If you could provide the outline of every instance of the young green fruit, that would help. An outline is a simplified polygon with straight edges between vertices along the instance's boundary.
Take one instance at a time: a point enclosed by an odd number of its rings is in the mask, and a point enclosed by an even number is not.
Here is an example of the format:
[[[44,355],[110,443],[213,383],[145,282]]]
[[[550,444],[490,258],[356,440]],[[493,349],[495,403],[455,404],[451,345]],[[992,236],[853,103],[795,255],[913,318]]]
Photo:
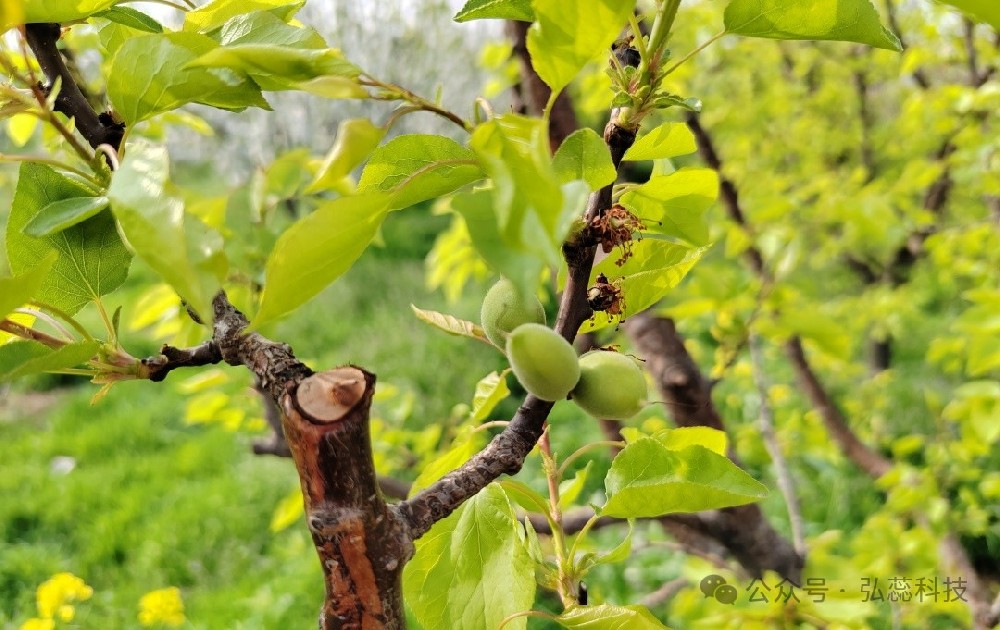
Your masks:
[[[579,358],[580,378],[572,393],[572,399],[589,414],[599,419],[625,420],[637,414],[646,403],[647,387],[643,372],[632,358],[617,352],[600,350],[595,350]]]
[[[543,325],[535,323],[527,323],[517,327],[508,337],[506,345],[507,355],[514,373],[518,380],[526,390],[540,399],[554,402],[565,398],[577,383],[580,375],[580,368],[574,348],[559,334]]]
[[[490,288],[483,301],[481,312],[481,324],[487,337],[494,345],[503,348],[509,333],[522,324],[529,323],[545,324],[545,313],[542,305],[535,296],[525,299],[513,284],[507,278],[503,278]]]

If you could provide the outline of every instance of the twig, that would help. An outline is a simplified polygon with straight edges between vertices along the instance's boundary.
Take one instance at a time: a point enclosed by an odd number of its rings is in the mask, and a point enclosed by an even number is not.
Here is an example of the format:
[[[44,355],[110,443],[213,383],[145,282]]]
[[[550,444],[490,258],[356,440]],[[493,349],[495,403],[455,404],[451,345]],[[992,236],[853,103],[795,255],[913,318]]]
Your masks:
[[[800,503],[791,474],[777,438],[773,412],[768,395],[769,385],[763,366],[761,345],[759,335],[751,334],[749,341],[749,349],[754,379],[758,392],[760,408],[759,426],[764,443],[773,463],[778,486],[785,500],[794,547],[801,557],[805,557],[806,550],[803,529]]]
[[[56,349],[65,346],[67,342],[42,332],[18,323],[8,319],[0,320],[0,331],[6,332],[26,340],[35,341],[51,348]]]
[[[76,127],[93,148],[105,143],[118,151],[124,132],[124,125],[116,123],[108,116],[99,116],[93,109],[67,67],[57,47],[57,42],[61,33],[59,24],[29,24],[25,26],[25,37],[43,71],[50,83],[45,93],[59,79],[61,86],[54,104],[55,109],[76,121]],[[69,134],[69,142],[74,143],[75,139]]]
[[[891,29],[896,35],[904,49],[908,47],[902,31],[899,26],[897,19],[894,0],[885,0],[887,21]],[[911,74],[914,80],[922,89],[926,89],[930,87],[930,83],[925,73],[920,68],[916,68]]]
[[[212,341],[207,341],[197,346],[189,348],[178,348],[167,345],[163,345],[159,355],[142,359],[141,363],[144,367],[144,374],[150,381],[157,382],[164,380],[170,371],[184,367],[193,367],[216,364],[222,361],[222,356],[217,345]]]

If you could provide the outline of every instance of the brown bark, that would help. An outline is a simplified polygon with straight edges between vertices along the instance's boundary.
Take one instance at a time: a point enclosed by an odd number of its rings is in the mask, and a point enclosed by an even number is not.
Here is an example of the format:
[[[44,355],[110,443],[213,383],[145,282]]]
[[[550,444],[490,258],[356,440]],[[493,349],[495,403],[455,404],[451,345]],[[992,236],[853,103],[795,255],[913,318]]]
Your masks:
[[[672,320],[657,318],[648,313],[642,313],[628,319],[623,326],[640,355],[646,360],[646,366],[678,426],[705,426],[725,431],[724,423],[711,398],[711,386],[687,351]],[[773,528],[757,504],[750,504],[691,515],[695,529],[722,544],[752,576],[759,577],[767,570],[773,570],[794,583],[800,584],[804,557],[797,552],[792,544]],[[735,463],[740,464],[735,448],[731,446],[727,454]]]
[[[521,83],[516,93],[525,111],[537,114],[542,112],[551,94],[551,90],[532,68],[526,41],[527,33],[530,23],[510,20],[506,24],[506,30],[513,47],[512,51],[521,64]],[[553,153],[565,138],[577,130],[578,125],[571,97],[564,91],[557,97],[550,114],[550,124],[549,131],[551,148]]]

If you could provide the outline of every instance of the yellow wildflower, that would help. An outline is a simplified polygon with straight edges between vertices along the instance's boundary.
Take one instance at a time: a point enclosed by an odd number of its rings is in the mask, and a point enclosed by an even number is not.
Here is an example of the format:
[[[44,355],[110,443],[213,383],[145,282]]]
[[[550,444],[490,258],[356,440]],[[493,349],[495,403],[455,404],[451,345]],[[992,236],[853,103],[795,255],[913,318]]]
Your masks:
[[[19,630],[54,630],[55,626],[55,622],[51,619],[36,618],[29,619],[20,626]]]
[[[143,626],[152,626],[160,623],[170,626],[180,626],[185,622],[184,609],[180,591],[177,587],[170,587],[152,591],[142,596],[139,603],[140,609],[138,619]]]
[[[36,603],[39,615],[43,619],[49,620],[57,617],[63,621],[71,621],[75,613],[72,603],[85,601],[93,595],[93,589],[80,578],[68,572],[63,572],[55,575],[40,585],[36,591]]]

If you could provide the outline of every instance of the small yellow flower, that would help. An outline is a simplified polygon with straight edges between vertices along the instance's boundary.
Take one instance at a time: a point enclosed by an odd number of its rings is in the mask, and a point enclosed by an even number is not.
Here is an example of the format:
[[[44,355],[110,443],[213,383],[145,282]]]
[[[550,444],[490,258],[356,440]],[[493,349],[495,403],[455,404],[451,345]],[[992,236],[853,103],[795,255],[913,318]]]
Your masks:
[[[54,630],[55,624],[52,619],[33,618],[29,619],[20,626],[19,630]]]
[[[53,619],[57,616],[64,621],[70,621],[75,615],[72,603],[85,601],[93,595],[93,589],[80,578],[70,573],[64,572],[55,575],[40,585],[36,591],[36,603],[39,615],[43,619]]]
[[[160,623],[174,627],[182,625],[185,621],[184,608],[180,590],[174,586],[149,592],[141,597],[139,604],[140,610],[138,618],[142,626],[152,626]]]

